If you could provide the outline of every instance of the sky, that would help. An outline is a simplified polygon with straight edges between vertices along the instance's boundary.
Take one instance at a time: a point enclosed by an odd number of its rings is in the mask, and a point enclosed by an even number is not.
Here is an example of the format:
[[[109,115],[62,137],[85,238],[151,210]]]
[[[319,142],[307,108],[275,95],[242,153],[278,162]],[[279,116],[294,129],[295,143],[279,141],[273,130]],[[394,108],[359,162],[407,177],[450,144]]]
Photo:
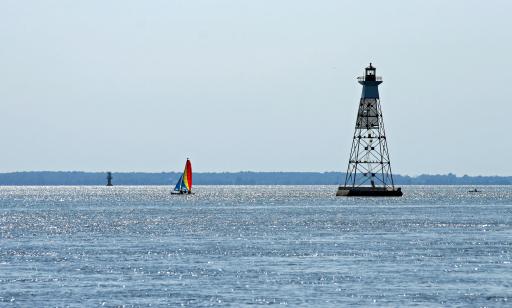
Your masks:
[[[346,171],[361,89],[356,79],[371,61],[383,79],[380,94],[393,172],[403,174],[512,175],[510,124],[512,101],[509,82],[512,68],[512,1],[344,1],[250,0],[116,1],[33,1],[1,0],[0,10],[0,172],[40,170],[123,171],[163,172],[181,170],[187,157],[191,159],[196,172],[245,171]]]

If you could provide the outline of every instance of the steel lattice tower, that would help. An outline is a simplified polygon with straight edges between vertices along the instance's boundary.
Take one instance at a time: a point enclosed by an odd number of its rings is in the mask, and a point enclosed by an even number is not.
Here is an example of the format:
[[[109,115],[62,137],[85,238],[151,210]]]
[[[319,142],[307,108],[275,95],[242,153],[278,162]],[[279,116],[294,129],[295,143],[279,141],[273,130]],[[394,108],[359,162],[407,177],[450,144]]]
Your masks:
[[[376,70],[371,63],[365,70],[365,76],[358,77],[358,81],[363,87],[357,115],[357,117],[349,161],[344,185],[339,187],[337,194],[339,196],[352,196],[356,195],[365,196],[401,196],[402,194],[400,187],[395,189],[392,172],[380,101],[379,96],[378,87],[382,82],[382,78],[375,75]]]

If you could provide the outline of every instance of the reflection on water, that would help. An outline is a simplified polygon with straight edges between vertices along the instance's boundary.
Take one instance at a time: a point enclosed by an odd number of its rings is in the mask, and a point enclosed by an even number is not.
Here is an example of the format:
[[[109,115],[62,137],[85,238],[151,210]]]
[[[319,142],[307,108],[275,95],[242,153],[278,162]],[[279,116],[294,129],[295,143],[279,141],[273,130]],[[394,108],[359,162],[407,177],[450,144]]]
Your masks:
[[[145,306],[150,305],[189,305],[193,306],[263,304],[334,306],[350,304],[398,306],[437,306],[442,305],[507,306],[512,296],[512,187],[481,186],[478,193],[467,193],[470,188],[453,186],[405,187],[403,198],[352,198],[334,197],[336,186],[198,186],[194,196],[171,196],[169,187],[0,187],[0,305],[10,304],[26,306],[107,305]]]

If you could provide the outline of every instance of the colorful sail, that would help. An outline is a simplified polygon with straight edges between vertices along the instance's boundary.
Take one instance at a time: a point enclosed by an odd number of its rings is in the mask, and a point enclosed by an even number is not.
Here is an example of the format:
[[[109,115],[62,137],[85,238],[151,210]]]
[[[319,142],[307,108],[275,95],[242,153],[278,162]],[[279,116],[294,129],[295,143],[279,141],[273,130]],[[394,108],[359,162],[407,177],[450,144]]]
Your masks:
[[[188,192],[192,191],[192,168],[191,163],[189,159],[188,158],[185,167],[185,169],[183,175],[183,183]]]
[[[174,189],[174,191],[182,193],[191,193],[192,191],[192,169],[191,164],[189,159],[187,159],[187,160],[183,174],[180,177]]]

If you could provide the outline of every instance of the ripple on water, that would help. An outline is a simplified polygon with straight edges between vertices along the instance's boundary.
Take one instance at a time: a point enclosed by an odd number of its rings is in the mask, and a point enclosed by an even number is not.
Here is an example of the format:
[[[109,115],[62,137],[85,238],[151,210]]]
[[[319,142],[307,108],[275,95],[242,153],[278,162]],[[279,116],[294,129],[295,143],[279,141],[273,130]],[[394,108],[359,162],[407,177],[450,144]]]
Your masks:
[[[0,187],[0,303],[33,306],[57,306],[81,303],[85,305],[184,305],[201,306],[220,305],[271,304],[339,306],[348,304],[406,306],[417,304],[421,306],[457,305],[486,306],[507,305],[511,298],[512,256],[512,188],[504,186],[481,186],[481,193],[467,194],[467,187],[447,186],[406,186],[404,198],[336,198],[334,186],[198,186],[194,196],[171,196],[169,187],[156,186],[128,187],[83,187]]]

